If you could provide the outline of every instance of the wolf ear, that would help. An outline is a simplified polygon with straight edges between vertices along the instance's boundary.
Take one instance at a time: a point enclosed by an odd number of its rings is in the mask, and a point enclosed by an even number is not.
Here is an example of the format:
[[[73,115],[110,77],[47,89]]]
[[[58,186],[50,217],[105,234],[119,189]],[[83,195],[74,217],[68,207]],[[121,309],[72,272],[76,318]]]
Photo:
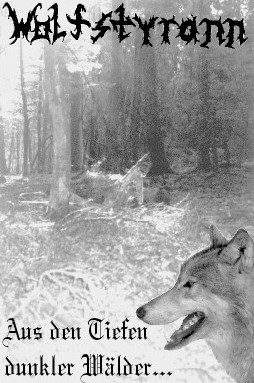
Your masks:
[[[220,255],[225,257],[226,259],[232,261],[229,263],[238,264],[239,266],[239,273],[249,273],[253,270],[254,258],[254,244],[253,240],[249,235],[247,231],[243,229],[239,229]]]
[[[228,241],[216,227],[217,226],[211,225],[210,228],[210,237],[213,249],[214,248],[218,248],[216,247],[227,245],[229,241]]]

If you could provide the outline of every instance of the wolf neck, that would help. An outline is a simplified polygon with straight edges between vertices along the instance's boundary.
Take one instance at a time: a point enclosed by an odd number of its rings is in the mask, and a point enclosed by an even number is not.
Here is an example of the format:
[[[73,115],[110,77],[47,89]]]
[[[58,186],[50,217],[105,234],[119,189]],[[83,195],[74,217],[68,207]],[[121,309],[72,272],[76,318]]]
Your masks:
[[[246,336],[238,338],[235,333],[234,339],[231,340],[231,342],[222,344],[207,341],[217,359],[222,365],[228,374],[238,383],[253,383],[254,379],[254,347],[253,340],[250,340],[252,334],[248,334],[248,337]],[[241,340],[239,343],[239,338]]]

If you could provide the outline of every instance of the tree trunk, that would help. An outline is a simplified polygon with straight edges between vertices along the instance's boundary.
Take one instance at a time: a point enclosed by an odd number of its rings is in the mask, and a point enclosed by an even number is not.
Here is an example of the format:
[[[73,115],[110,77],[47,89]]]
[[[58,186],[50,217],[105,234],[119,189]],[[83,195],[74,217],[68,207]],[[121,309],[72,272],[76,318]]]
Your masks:
[[[29,143],[29,121],[28,116],[27,101],[27,97],[25,87],[24,73],[23,54],[23,48],[22,39],[20,39],[20,71],[21,87],[21,91],[23,106],[23,124],[24,122],[23,129],[23,175],[24,177],[28,176],[29,171],[28,168]]]
[[[5,174],[8,172],[7,169],[5,154],[5,143],[4,134],[4,130],[2,122],[0,122],[0,174]]]
[[[149,175],[160,175],[170,172],[164,150],[160,116],[160,111],[157,92],[157,73],[155,51],[153,47],[147,46],[143,46],[141,51],[142,57],[143,71],[144,91],[145,105],[144,110],[145,120],[145,124],[147,132],[147,142],[152,164]]]
[[[199,130],[197,139],[199,154],[199,169],[206,171],[211,170],[212,166],[209,154],[210,149],[211,145],[212,131],[211,114],[209,100],[210,83],[209,62],[209,53],[207,49],[199,49],[199,60],[200,64],[199,71],[199,84],[201,104],[200,107],[200,111]],[[208,14],[208,10],[204,13],[204,0],[201,0],[200,4],[199,13],[202,20],[204,14]]]
[[[83,137],[83,118],[82,114],[83,106],[83,101],[82,92],[83,94],[82,79],[81,74],[77,72],[72,75],[72,87],[73,91],[71,97],[71,110],[70,114],[71,124],[71,163],[73,171],[80,171],[83,167],[84,148]]]
[[[110,100],[110,117],[109,122],[106,127],[106,139],[107,153],[106,157],[108,165],[108,167],[115,171],[119,170],[119,167],[122,160],[120,157],[122,153],[124,153],[123,147],[125,144],[123,138],[123,124],[122,111],[123,107],[124,93],[122,77],[122,45],[118,42],[116,33],[112,31],[111,40],[111,84],[109,100]],[[121,0],[112,0],[112,9],[116,10],[122,2]]]
[[[140,54],[141,56],[140,43],[141,40],[140,35],[141,35],[138,29],[136,29],[135,33],[134,50],[135,48],[134,55],[134,67],[133,90],[133,95],[131,111],[131,117],[130,140],[132,156],[132,160],[135,162],[137,161],[140,155],[141,145],[140,139],[141,121],[141,100],[142,80],[141,59]]]
[[[46,149],[45,149],[47,154],[46,159],[46,171],[48,174],[52,174],[53,170],[53,155],[54,157],[53,150],[53,123],[51,114],[49,111],[49,129],[48,127],[49,132],[49,136],[47,137],[46,144]]]
[[[11,140],[9,154],[8,172],[11,173],[12,171],[13,154],[14,148],[14,133],[12,130]]]
[[[39,80],[38,99],[37,119],[37,157],[38,169],[38,173],[42,173],[43,169],[42,158],[42,90],[43,92],[42,83],[42,70],[40,67],[39,74]]]
[[[212,144],[211,142],[212,148],[211,146],[212,156],[212,169],[216,172],[218,172],[219,165],[218,158],[217,147],[215,137],[212,138]]]
[[[42,145],[41,162],[42,172],[45,173],[46,171],[46,163],[47,145],[49,126],[49,105],[48,96],[47,94],[45,80],[44,81],[44,88],[45,88],[43,104],[43,110],[42,129],[42,140],[41,147]]]
[[[229,146],[228,148],[228,143],[225,139],[222,144],[222,147],[224,151],[224,155],[226,166],[227,167],[231,166],[230,165],[231,158],[230,153]]]
[[[63,46],[63,42],[61,48],[55,44],[54,47],[48,45],[45,50],[45,68],[46,84],[49,94],[49,104],[53,127],[53,173],[49,204],[49,214],[52,219],[57,219],[65,215],[68,210],[69,204],[70,170],[71,157],[70,152],[70,114],[67,102],[66,95],[69,91],[65,88],[68,83],[68,75],[64,60],[64,55],[61,49]]]
[[[20,173],[20,127],[18,126],[16,134],[16,146],[17,144],[16,151],[17,155],[16,168],[16,174],[19,175]]]

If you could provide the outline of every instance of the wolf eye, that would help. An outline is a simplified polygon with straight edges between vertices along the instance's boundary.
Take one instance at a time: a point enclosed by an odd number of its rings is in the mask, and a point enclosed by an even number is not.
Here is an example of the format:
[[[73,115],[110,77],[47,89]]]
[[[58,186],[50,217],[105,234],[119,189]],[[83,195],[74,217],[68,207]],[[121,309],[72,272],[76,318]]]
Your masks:
[[[196,283],[194,281],[188,281],[182,286],[186,288],[190,288]]]

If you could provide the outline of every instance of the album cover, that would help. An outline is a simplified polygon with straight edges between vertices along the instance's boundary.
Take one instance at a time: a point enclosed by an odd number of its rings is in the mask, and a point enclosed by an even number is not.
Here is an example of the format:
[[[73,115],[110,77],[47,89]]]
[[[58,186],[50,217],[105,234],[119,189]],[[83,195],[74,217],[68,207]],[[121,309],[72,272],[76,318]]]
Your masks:
[[[2,383],[34,382],[99,383],[129,382],[156,383],[252,382],[254,378],[254,163],[254,5],[251,0],[108,0],[60,1],[10,0],[0,2],[0,336],[0,379]]]

